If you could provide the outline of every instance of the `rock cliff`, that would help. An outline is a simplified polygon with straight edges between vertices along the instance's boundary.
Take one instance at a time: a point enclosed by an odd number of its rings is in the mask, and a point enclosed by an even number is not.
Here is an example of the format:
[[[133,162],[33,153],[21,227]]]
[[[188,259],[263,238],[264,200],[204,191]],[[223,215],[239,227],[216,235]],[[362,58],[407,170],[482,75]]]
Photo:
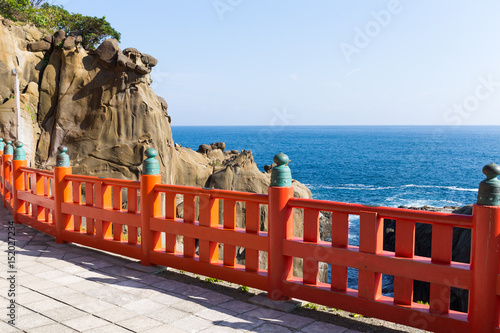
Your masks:
[[[151,72],[158,61],[152,56],[133,48],[121,50],[116,40],[112,39],[105,40],[96,50],[86,50],[81,46],[82,36],[67,36],[63,30],[54,33],[44,32],[30,25],[20,25],[0,17],[0,137],[12,140],[19,139],[25,143],[29,164],[36,167],[51,169],[54,165],[58,146],[67,145],[74,173],[104,177],[137,180],[141,175],[145,149],[152,147],[157,149],[163,183],[223,189],[267,194],[271,174],[259,170],[250,151],[226,151],[224,142],[202,145],[197,151],[173,143],[167,101],[156,95],[151,86]],[[18,139],[16,133],[16,119],[14,103],[14,67],[20,74],[21,108],[21,132]],[[294,180],[295,196],[310,198],[312,193],[303,185]],[[299,211],[296,215],[295,235],[302,235],[301,221],[302,215]],[[238,226],[244,226],[244,208],[240,205],[238,209]],[[267,209],[263,208],[261,228],[267,231]]]

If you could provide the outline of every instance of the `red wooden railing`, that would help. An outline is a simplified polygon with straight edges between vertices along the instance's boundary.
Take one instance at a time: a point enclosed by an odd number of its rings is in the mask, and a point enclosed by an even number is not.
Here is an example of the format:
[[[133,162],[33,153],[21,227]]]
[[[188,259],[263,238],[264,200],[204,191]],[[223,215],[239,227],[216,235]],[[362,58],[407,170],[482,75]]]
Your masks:
[[[139,259],[145,265],[158,264],[188,271],[267,291],[268,297],[274,300],[297,298],[361,314],[428,330],[444,332],[499,332],[500,279],[499,270],[500,228],[500,207],[475,205],[471,216],[295,198],[292,187],[269,187],[269,195],[161,184],[159,174],[143,175],[140,181],[132,181],[73,175],[69,166],[55,167],[54,172],[27,168],[25,160],[12,160],[12,155],[0,155],[1,201],[12,212],[16,222],[27,224],[56,238],[56,242],[72,242]],[[471,265],[451,261],[453,228],[472,229]],[[432,224],[432,258],[415,256],[415,223]],[[450,287],[469,290],[469,313],[450,310]],[[383,251],[383,219],[396,219],[395,252]],[[427,281],[431,284],[429,305],[413,302],[413,280]],[[332,212],[332,241],[319,241],[319,213]],[[349,219],[352,215],[360,217],[359,246],[348,245]],[[293,237],[293,212],[297,209],[304,210],[303,237]],[[394,298],[381,294],[382,274],[394,276]],[[321,261],[331,265],[331,283],[318,282],[318,265]],[[358,270],[358,290],[349,289],[347,285],[348,266]],[[292,273],[292,258],[303,258],[303,278],[294,277]],[[245,228],[237,227],[237,203],[245,203]],[[260,231],[261,209],[266,205],[268,209],[268,232]],[[236,247],[245,247],[245,265],[236,264]],[[268,252],[268,269],[259,268],[259,252]],[[177,217],[177,200],[183,198],[182,218]],[[182,250],[176,241],[182,236]],[[198,254],[195,250],[196,238],[199,242]],[[126,237],[123,226],[127,227]]]

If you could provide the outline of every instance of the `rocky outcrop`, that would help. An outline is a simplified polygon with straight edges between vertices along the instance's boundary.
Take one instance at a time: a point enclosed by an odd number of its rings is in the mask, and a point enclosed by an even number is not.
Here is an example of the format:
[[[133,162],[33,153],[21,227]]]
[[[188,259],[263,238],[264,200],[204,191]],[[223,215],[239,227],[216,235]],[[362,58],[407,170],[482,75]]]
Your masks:
[[[0,135],[7,139],[15,139],[15,115],[13,108],[14,81],[10,69],[16,68],[20,71],[22,115],[25,136],[21,138],[27,149],[33,148],[31,155],[31,164],[43,169],[54,167],[57,147],[67,145],[74,173],[97,176],[137,180],[141,174],[145,148],[152,147],[157,149],[163,183],[260,193],[267,193],[271,174],[261,172],[253,159],[252,153],[248,151],[227,150],[224,141],[199,146],[198,152],[173,144],[167,101],[155,94],[151,87],[151,69],[159,63],[157,59],[134,48],[121,49],[115,39],[104,40],[94,52],[83,49],[81,36],[68,36],[62,30],[49,35],[29,26],[17,26],[4,19],[0,31],[0,76],[3,80],[0,86]],[[312,193],[303,185],[294,180],[294,196],[310,198]],[[302,211],[296,210],[294,232],[296,236],[302,236]],[[245,227],[245,206],[238,204],[238,226]],[[261,208],[261,230],[267,230],[267,206]],[[296,263],[296,272],[301,271],[301,263]],[[240,253],[239,258],[244,261],[244,253]],[[267,260],[263,257],[261,261],[263,266]]]

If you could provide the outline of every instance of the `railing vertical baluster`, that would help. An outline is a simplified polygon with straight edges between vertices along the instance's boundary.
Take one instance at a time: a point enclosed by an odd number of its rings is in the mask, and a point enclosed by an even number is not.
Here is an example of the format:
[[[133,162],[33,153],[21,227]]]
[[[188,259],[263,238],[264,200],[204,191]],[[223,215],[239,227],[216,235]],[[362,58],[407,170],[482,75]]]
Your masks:
[[[165,217],[168,219],[176,219],[176,193],[166,192],[165,195]],[[166,252],[172,253],[176,252],[177,239],[175,234],[171,234],[167,233],[165,238],[166,242]]]
[[[272,159],[278,165],[272,169],[271,182],[269,189],[269,209],[268,232],[269,251],[268,260],[268,298],[275,300],[285,300],[290,298],[284,294],[283,287],[283,280],[287,280],[291,278],[293,274],[292,268],[293,258],[283,254],[283,241],[293,237],[293,208],[288,206],[289,199],[293,197],[293,189],[290,169],[287,165],[290,159],[285,154],[279,153]]]
[[[42,177],[43,181],[43,189],[44,197],[47,198],[51,198],[50,189],[50,179],[47,177]],[[44,221],[46,222],[50,222],[51,224],[55,224],[55,221],[52,217],[52,221],[50,216],[53,215],[53,211],[51,215],[51,211],[50,209],[44,209]]]
[[[183,200],[183,222],[193,224],[195,220],[195,196],[185,194]],[[184,237],[183,239],[184,255],[187,257],[195,257],[195,239],[191,237]]]
[[[395,257],[410,258],[411,260],[414,256],[415,240],[415,224],[413,221],[405,220],[396,220],[396,226]],[[394,278],[394,304],[411,305],[413,300],[413,280],[396,276]]]
[[[159,173],[159,164],[155,157],[157,156],[157,152],[152,148],[148,148],[145,153],[147,157],[143,164],[143,173],[141,177],[141,187],[140,192],[141,196],[140,200],[141,222],[141,248],[142,252],[141,261],[142,265],[151,265],[151,252],[161,247],[161,241],[160,232],[152,231],[150,227],[150,219],[161,215],[161,200],[159,193],[155,191],[155,186],[161,182],[161,177]]]
[[[122,209],[122,188],[118,186],[113,186],[112,189],[112,206],[113,210],[117,211],[121,211]],[[118,223],[120,222],[118,221],[112,221],[112,225],[113,239],[119,241],[121,241],[123,237],[123,225]]]
[[[130,213],[136,213],[137,211],[137,190],[135,189],[129,188],[127,192],[127,211]],[[129,226],[128,229],[128,243],[131,244],[137,244],[138,235],[137,228],[138,227]]]
[[[252,234],[256,234],[259,232],[260,212],[260,206],[258,203],[246,202],[246,232]],[[247,271],[258,271],[259,267],[259,251],[254,249],[246,248],[245,251],[245,266]]]
[[[500,181],[497,177],[500,173],[500,167],[495,164],[489,164],[482,169],[487,178],[480,183],[479,187],[477,204],[473,206],[472,256],[471,260],[472,280],[469,303],[469,319],[471,332],[493,332],[499,326],[500,296],[498,296],[498,277],[500,260],[499,256],[500,242]]]
[[[310,242],[316,244],[319,238],[319,210],[305,209],[304,212],[304,217],[303,238],[304,242]],[[303,263],[303,283],[308,284],[317,285],[318,279],[318,261],[313,258],[304,258]]]
[[[210,227],[214,227],[218,226],[219,203],[219,199],[215,199],[208,195],[199,195],[199,220],[200,226]],[[199,240],[199,253],[200,261],[205,262],[212,263],[218,261],[218,243],[206,240]]]
[[[65,180],[65,175],[71,174],[72,170],[69,160],[69,156],[66,154],[67,148],[61,145],[58,149],[59,153],[56,160],[56,166],[54,170],[54,182],[52,182],[54,189],[53,196],[54,194],[54,206],[53,219],[55,223],[56,231],[56,243],[64,243],[63,235],[63,231],[69,229],[72,219],[72,215],[68,214],[63,214],[61,210],[61,204],[67,202],[71,202],[71,191],[70,182]]]
[[[236,201],[232,200],[225,199],[223,203],[224,217],[223,216],[224,222],[224,229],[234,230],[236,225]],[[236,246],[227,244],[224,244],[223,253],[223,261],[225,266],[234,267],[236,259]]]
[[[73,203],[79,205],[80,205],[81,201],[81,182],[72,181],[73,197]],[[82,218],[83,217],[74,215],[74,231],[80,232],[81,228]]]
[[[86,182],[85,185],[85,198],[86,206],[93,207],[94,205],[94,199],[95,197],[94,192],[95,188],[94,183]],[[86,220],[86,234],[90,235],[94,235],[95,233],[95,219],[87,217]]]
[[[333,212],[332,215],[332,246],[338,248],[348,248],[349,224],[349,214],[345,213]],[[345,291],[348,286],[348,268],[343,266],[333,265],[331,267],[331,289],[335,291]]]
[[[361,211],[360,216],[359,251],[367,253],[378,254],[382,252],[383,244],[383,224],[382,219],[378,216],[376,212],[365,212]],[[381,296],[382,286],[382,274],[378,272],[372,272],[363,270],[359,270],[358,275],[358,297],[375,300]]]
[[[100,181],[95,184],[95,207],[101,209],[108,209],[112,208],[111,186],[106,185],[103,181]],[[96,231],[96,236],[99,240],[112,239],[112,231],[111,222],[100,219],[96,219],[95,223]]]
[[[450,264],[452,257],[452,250],[453,228],[454,227],[446,225],[434,224],[432,227],[432,250],[431,257],[433,263],[444,264]],[[429,303],[431,312],[443,314],[449,313],[450,303],[450,287],[443,284],[430,283],[430,296]]]

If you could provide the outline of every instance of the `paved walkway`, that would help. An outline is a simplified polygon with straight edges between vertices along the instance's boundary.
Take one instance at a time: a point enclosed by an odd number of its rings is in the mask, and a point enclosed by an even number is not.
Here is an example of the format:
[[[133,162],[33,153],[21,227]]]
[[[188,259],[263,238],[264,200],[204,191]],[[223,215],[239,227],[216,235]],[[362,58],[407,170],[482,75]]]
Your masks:
[[[16,249],[15,266],[9,268],[8,243],[9,222],[13,219],[4,209],[0,209],[0,327],[0,332],[167,332],[171,333],[180,332],[344,332],[352,333],[359,332],[347,327],[358,327],[353,319],[352,325],[336,325],[302,315],[273,310],[251,303],[252,297],[235,289],[221,286],[202,287],[203,283],[195,278],[157,266],[145,267],[136,261],[72,244],[56,244],[53,238],[24,225],[14,224]],[[15,309],[11,311],[15,321],[15,327],[8,324],[10,299],[15,300]],[[365,324],[363,331],[386,331]],[[332,314],[326,314],[326,321],[334,321],[338,317]],[[15,280],[15,284],[11,285],[9,278]]]

